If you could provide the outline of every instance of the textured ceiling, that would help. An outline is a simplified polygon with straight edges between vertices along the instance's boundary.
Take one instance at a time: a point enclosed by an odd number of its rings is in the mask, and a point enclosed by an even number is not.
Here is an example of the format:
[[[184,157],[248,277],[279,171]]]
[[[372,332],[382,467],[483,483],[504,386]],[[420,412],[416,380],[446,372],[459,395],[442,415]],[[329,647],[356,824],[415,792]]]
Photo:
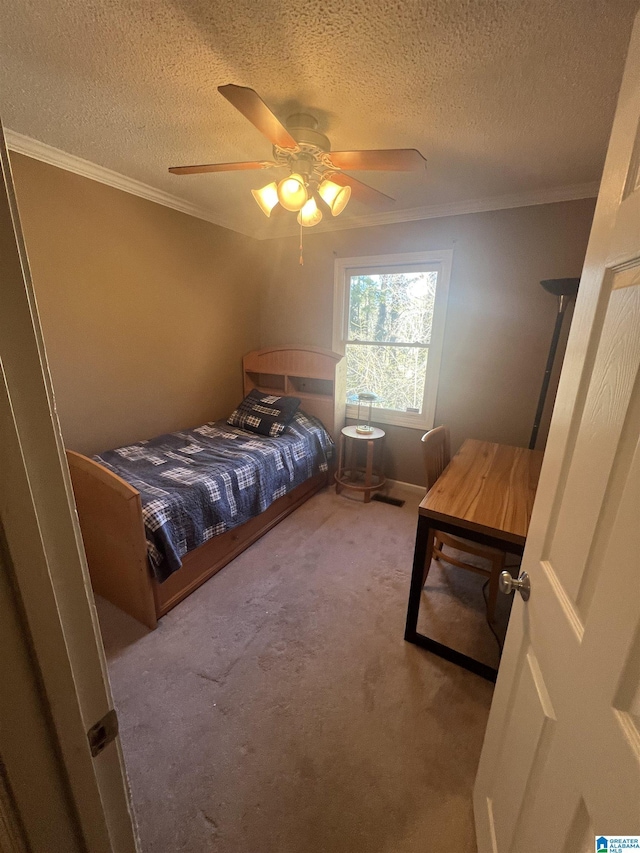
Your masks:
[[[270,144],[215,90],[218,85],[231,82],[256,89],[281,120],[302,107],[317,117],[335,149],[417,147],[429,161],[425,174],[359,172],[356,176],[396,198],[395,211],[566,186],[599,180],[637,0],[306,0],[135,0],[0,0],[0,115],[8,128],[202,206],[220,219],[263,234],[265,226],[280,229],[290,223],[286,215],[268,223],[251,198],[248,189],[266,184],[267,172],[176,177],[166,173],[169,165],[249,159],[270,159]],[[372,212],[353,201],[340,218]]]

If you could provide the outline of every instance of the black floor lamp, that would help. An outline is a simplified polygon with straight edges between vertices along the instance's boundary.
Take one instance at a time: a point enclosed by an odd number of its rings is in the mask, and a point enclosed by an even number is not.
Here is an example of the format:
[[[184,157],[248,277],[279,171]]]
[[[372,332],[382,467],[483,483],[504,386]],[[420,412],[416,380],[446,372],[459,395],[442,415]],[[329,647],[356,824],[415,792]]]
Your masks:
[[[553,366],[558,345],[565,312],[570,300],[576,296],[580,280],[579,278],[563,278],[561,279],[544,280],[539,282],[545,290],[558,297],[558,309],[552,338],[541,389],[529,445],[529,449],[535,449],[539,428],[543,413]]]

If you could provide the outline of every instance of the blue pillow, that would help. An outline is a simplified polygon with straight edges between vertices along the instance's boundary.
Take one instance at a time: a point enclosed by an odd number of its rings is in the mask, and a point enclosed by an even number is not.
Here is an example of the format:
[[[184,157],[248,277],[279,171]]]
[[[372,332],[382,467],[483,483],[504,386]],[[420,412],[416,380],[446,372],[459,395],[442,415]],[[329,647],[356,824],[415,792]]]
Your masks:
[[[243,400],[227,420],[229,425],[259,434],[272,437],[276,437],[282,434],[293,418],[300,404],[300,400],[295,397],[269,395],[254,388]]]

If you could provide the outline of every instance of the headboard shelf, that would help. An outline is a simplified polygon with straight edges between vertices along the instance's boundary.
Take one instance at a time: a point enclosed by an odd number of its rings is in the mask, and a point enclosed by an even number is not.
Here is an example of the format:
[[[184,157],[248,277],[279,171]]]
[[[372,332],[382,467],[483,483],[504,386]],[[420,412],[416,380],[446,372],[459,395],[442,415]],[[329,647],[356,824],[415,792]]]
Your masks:
[[[333,397],[334,391],[334,382],[332,379],[309,377],[291,376],[287,376],[287,384],[289,392],[298,396],[304,395],[309,396],[316,396]]]
[[[245,377],[248,376],[254,387],[259,388],[266,393],[267,391],[282,395],[287,393],[287,378],[285,375],[269,374],[262,374],[251,371],[245,371]]]
[[[255,388],[266,393],[296,396],[301,399],[303,411],[320,419],[335,440],[344,424],[346,400],[346,369],[343,355],[316,347],[292,346],[288,347],[274,347],[248,353],[243,360],[243,378],[245,395]]]

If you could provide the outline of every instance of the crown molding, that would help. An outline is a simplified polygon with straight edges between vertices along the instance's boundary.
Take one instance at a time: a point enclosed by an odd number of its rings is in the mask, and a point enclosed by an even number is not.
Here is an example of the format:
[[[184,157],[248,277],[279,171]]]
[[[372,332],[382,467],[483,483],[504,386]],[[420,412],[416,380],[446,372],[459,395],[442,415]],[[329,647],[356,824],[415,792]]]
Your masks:
[[[599,189],[599,181],[540,190],[533,190],[520,193],[455,202],[394,211],[387,211],[340,219],[325,220],[313,229],[314,233],[328,232],[446,217],[577,200],[597,197]],[[295,236],[299,233],[297,228],[269,235],[264,228],[260,233],[257,239],[264,239]]]
[[[249,228],[244,223],[221,216],[208,209],[129,177],[56,148],[7,128],[4,132],[7,146],[10,150],[184,213],[259,240],[275,239],[295,236],[299,233],[293,217],[292,227],[272,229],[273,223],[266,223],[258,230]],[[598,197],[599,181],[492,197],[399,210],[365,214],[358,216],[325,220],[313,229],[313,233],[318,233],[415,221],[576,200]]]
[[[184,199],[102,166],[76,156],[5,127],[4,134],[7,148],[15,152],[104,184],[225,228],[253,237],[252,231],[240,223],[233,222],[218,215],[209,209],[192,203]]]

